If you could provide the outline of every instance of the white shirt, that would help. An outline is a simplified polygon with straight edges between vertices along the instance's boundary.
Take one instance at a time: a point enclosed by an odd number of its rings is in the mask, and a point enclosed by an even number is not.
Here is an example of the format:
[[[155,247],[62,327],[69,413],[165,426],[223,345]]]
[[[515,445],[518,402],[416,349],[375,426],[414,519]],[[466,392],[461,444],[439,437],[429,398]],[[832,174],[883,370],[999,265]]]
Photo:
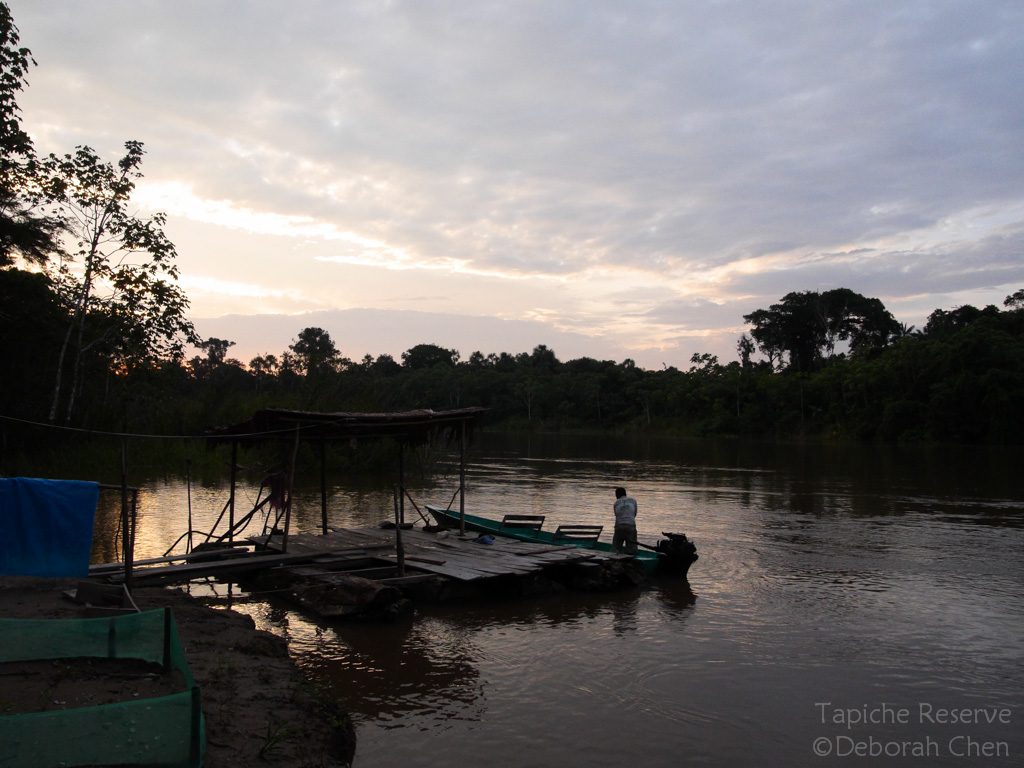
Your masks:
[[[635,520],[638,510],[636,499],[626,496],[617,499],[614,504],[615,525],[635,526]]]

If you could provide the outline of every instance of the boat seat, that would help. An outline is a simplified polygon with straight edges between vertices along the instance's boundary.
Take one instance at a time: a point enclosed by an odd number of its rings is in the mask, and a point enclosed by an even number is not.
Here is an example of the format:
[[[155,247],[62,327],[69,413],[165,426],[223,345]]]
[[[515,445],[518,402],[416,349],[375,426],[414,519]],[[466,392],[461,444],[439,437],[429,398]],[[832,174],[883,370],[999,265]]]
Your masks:
[[[516,531],[529,530],[539,532],[545,520],[545,516],[539,515],[508,514],[504,516],[499,527],[499,531],[506,530],[512,530]]]
[[[580,543],[592,543],[597,541],[603,529],[603,525],[595,525],[579,524],[577,525],[560,525],[556,530],[553,537],[553,542]]]

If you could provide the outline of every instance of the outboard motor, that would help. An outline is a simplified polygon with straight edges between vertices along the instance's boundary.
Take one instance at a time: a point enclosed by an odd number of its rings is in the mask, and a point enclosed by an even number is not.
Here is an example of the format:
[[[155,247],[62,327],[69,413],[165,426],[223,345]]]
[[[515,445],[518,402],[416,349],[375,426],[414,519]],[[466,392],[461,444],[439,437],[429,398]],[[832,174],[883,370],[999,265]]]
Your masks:
[[[659,562],[659,572],[678,575],[686,575],[690,566],[698,559],[695,544],[689,540],[685,534],[662,532],[665,538],[657,542],[657,551],[665,556]]]

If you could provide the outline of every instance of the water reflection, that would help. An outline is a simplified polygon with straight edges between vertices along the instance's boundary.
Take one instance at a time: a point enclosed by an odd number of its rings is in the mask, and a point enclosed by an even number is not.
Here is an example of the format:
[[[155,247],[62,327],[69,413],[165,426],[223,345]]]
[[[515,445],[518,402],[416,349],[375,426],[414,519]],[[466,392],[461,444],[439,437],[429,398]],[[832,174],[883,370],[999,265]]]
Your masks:
[[[661,616],[666,620],[676,622],[683,622],[690,614],[697,601],[697,596],[686,579],[667,579],[661,581],[657,584],[655,593],[662,606]]]
[[[254,616],[257,625],[287,637],[296,661],[330,686],[359,724],[358,766],[436,766],[440,761],[500,766],[620,764],[643,760],[657,764],[740,765],[763,764],[822,765],[809,746],[821,733],[814,702],[833,701],[852,706],[889,701],[953,706],[966,701],[1024,709],[1024,597],[1024,493],[1015,480],[1022,452],[854,447],[757,446],[745,443],[531,436],[523,445],[480,434],[467,500],[471,513],[532,512],[546,515],[549,523],[595,522],[611,528],[612,488],[623,483],[640,502],[641,537],[648,542],[664,530],[683,531],[696,541],[700,555],[688,583],[668,581],[638,591],[422,607],[414,621],[386,628],[317,623],[268,598],[239,604],[240,595],[220,594]],[[187,515],[182,485],[160,480],[140,505],[140,539],[151,551],[165,546]],[[331,489],[330,524],[371,526],[391,515],[391,488]],[[207,485],[194,493],[196,526],[212,521],[226,500],[226,486]],[[297,495],[299,528],[315,531],[320,523],[318,484],[310,481]],[[436,486],[413,489],[416,498],[448,502],[454,477],[441,477]],[[1012,742],[1014,756],[1024,747],[1016,730],[988,734]],[[929,764],[960,766],[965,761],[948,757]],[[914,738],[915,733],[881,732],[869,735]]]

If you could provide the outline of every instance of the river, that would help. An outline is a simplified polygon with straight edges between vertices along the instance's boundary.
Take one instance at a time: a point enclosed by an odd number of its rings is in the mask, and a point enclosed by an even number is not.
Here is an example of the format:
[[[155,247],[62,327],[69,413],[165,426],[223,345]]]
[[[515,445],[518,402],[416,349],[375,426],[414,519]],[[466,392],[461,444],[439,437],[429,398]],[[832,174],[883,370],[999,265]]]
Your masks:
[[[485,514],[540,513],[549,523],[601,522],[610,530],[614,486],[623,485],[639,502],[640,539],[653,542],[661,531],[686,532],[701,554],[687,581],[669,580],[608,595],[566,594],[539,598],[420,607],[413,620],[394,626],[330,625],[224,586],[191,588],[252,615],[259,626],[287,638],[295,662],[332,690],[357,725],[357,768],[469,765],[509,766],[622,766],[641,761],[653,766],[1020,765],[1024,751],[1024,453],[1013,449],[770,445],[749,443],[481,434],[470,456],[467,511]],[[226,483],[191,487],[174,478],[143,484],[139,512],[139,557],[160,554],[184,529],[189,495],[197,528],[209,524],[226,501]],[[331,492],[332,525],[373,525],[391,513],[391,489],[340,485]],[[437,480],[412,488],[419,501],[446,505],[458,480],[450,465]],[[296,521],[306,531],[319,526],[318,489],[298,490]],[[241,496],[252,501],[258,489],[242,485]]]

